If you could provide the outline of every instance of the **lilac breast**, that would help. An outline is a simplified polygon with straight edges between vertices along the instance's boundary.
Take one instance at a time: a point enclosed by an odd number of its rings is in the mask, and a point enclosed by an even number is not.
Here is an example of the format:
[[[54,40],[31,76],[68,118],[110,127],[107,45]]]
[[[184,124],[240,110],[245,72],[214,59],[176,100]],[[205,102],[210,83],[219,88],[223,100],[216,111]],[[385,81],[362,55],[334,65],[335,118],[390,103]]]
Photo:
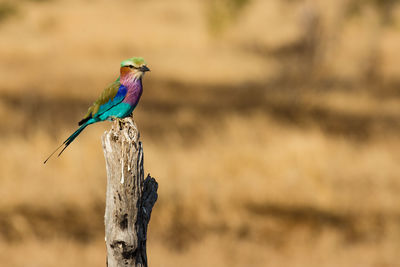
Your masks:
[[[127,103],[131,105],[132,106],[136,106],[142,94],[143,89],[142,88],[142,84],[141,79],[138,79],[131,82],[129,82],[123,85],[127,88],[127,93],[123,101],[125,103]]]

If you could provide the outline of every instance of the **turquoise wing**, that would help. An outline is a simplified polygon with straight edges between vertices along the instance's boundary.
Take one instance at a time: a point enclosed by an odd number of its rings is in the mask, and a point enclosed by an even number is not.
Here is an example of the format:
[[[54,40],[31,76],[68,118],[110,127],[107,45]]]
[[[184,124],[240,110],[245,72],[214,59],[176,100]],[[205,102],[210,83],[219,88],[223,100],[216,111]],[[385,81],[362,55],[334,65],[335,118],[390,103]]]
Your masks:
[[[127,93],[127,88],[118,82],[120,81],[117,80],[104,90],[98,99],[89,107],[88,111],[84,117],[79,123],[80,126],[92,118],[98,118],[102,114],[114,106],[122,102],[125,97]]]
[[[101,105],[100,106],[98,110],[94,115],[93,117],[95,118],[99,116],[105,112],[118,104],[122,102],[125,97],[127,93],[127,88],[123,85],[121,84],[117,93],[111,100],[111,98],[105,103]]]

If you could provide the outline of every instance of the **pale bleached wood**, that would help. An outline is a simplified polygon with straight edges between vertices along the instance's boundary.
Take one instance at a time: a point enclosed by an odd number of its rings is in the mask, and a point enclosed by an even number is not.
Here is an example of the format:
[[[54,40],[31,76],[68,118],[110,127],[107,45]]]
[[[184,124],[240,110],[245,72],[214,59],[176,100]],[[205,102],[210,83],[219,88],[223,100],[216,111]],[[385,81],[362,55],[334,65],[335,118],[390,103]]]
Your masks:
[[[105,215],[105,236],[107,251],[107,266],[111,267],[128,266],[147,266],[146,242],[147,236],[147,227],[150,220],[152,209],[157,199],[157,191],[158,185],[154,178],[149,175],[144,180],[143,161],[143,150],[138,129],[132,118],[129,117],[122,120],[115,120],[110,131],[105,132],[102,138],[103,147],[106,164],[107,176],[106,208]]]

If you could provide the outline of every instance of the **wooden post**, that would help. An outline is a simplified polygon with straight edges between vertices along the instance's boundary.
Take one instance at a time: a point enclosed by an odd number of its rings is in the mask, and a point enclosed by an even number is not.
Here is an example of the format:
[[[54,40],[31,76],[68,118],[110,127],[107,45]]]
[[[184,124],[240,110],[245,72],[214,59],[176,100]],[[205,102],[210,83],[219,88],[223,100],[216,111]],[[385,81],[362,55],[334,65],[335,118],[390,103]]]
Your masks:
[[[107,172],[107,185],[105,219],[105,238],[107,250],[107,267],[132,266],[140,266],[147,267],[146,241],[147,237],[147,227],[150,220],[152,209],[157,199],[157,193],[158,185],[155,179],[148,175],[144,181],[143,160],[143,151],[142,144],[139,140],[140,135],[135,123],[131,117],[120,120],[115,120],[110,131],[104,133],[102,140]]]

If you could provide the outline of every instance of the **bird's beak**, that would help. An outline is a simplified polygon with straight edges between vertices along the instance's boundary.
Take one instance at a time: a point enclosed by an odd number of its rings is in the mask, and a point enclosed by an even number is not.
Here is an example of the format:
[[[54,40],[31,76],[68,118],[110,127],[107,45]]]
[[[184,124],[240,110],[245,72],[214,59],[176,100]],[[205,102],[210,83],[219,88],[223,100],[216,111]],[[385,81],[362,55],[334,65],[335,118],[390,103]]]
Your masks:
[[[145,72],[150,71],[150,70],[145,64],[143,67],[142,65],[139,69],[140,71]]]

